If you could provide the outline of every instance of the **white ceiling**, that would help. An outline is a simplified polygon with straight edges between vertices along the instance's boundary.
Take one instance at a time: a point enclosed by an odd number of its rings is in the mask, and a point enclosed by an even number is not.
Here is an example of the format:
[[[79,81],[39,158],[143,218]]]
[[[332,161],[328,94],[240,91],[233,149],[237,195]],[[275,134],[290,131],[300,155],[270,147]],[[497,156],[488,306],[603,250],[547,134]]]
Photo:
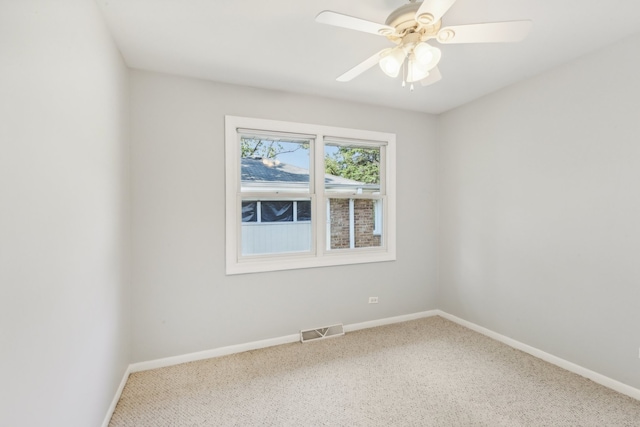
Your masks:
[[[440,113],[559,65],[640,31],[640,0],[458,0],[443,18],[443,25],[530,19],[534,22],[532,31],[523,42],[512,44],[441,45],[442,59],[439,66],[444,79],[434,85],[426,87],[417,86],[414,92],[401,87],[400,79],[390,79],[376,66],[347,84],[336,82],[335,78],[381,49],[392,45],[385,37],[315,23],[315,15],[324,10],[331,10],[384,24],[389,12],[409,1],[400,0],[97,0],[126,62],[130,67],[241,85],[317,95],[430,113]]]

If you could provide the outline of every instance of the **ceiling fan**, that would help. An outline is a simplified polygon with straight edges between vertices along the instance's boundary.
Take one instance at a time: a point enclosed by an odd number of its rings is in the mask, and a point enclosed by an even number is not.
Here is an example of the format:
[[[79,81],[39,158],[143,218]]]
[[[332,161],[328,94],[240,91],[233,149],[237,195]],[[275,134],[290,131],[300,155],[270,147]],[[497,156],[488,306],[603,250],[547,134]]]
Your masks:
[[[528,20],[472,24],[442,27],[442,17],[457,0],[425,0],[421,2],[410,0],[409,4],[404,5],[391,12],[384,25],[332,11],[323,11],[316,16],[316,22],[384,36],[397,46],[381,50],[337,78],[341,82],[348,82],[378,63],[383,72],[390,77],[396,78],[402,70],[403,86],[409,82],[413,91],[413,82],[420,81],[422,85],[428,85],[441,80],[441,74],[437,67],[441,57],[440,49],[427,42],[435,39],[441,44],[468,43],[516,42],[523,40],[533,24]]]

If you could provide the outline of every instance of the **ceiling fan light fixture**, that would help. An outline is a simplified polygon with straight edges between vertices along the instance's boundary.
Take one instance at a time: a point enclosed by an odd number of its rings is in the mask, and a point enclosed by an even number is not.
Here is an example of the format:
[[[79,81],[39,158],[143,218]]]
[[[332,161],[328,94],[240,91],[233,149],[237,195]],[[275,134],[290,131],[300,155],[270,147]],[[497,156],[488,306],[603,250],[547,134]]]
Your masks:
[[[382,56],[379,62],[380,67],[384,73],[388,76],[393,78],[397,77],[400,71],[405,58],[405,55],[402,49],[396,49],[390,49],[386,52],[384,52],[380,55]]]
[[[433,69],[439,62],[441,58],[441,50],[438,48],[432,46],[425,42],[421,42],[414,48],[413,53],[415,57],[416,62],[420,63],[427,71]]]
[[[422,64],[415,59],[415,55],[413,55],[408,62],[408,67],[407,72],[406,81],[410,83],[414,82],[419,81],[425,78],[429,75],[429,70]]]
[[[488,43],[499,43],[518,42],[524,39],[531,29],[532,24],[530,20],[478,23],[442,27],[443,18],[457,0],[408,0],[409,3],[397,8],[390,13],[383,24],[328,10],[320,12],[316,17],[316,22],[383,36],[398,46],[381,50],[340,76],[336,80],[343,82],[351,80],[377,64],[388,77],[395,78],[402,72],[403,87],[408,82],[422,80],[423,85],[431,84],[441,79],[441,74],[437,66],[441,58],[441,50],[426,42],[433,39],[443,44]]]

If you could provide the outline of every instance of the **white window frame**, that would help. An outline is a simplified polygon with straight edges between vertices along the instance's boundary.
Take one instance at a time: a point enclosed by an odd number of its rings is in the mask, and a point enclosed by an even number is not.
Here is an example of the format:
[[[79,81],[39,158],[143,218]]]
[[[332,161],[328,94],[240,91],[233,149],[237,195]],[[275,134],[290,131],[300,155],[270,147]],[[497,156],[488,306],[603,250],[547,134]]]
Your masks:
[[[382,204],[380,200],[376,200],[374,206],[374,227],[373,234],[376,235],[382,235]]]
[[[226,232],[226,275],[284,270],[391,261],[396,260],[396,134],[372,131],[234,116],[225,116]],[[310,252],[242,256],[240,250],[241,228],[242,224],[241,205],[242,197],[247,195],[240,192],[241,183],[240,170],[240,137],[237,129],[251,129],[257,132],[315,135],[314,143],[310,144],[310,176],[309,195],[298,195],[311,200],[312,218],[312,246]],[[381,157],[381,187],[383,192],[382,245],[378,247],[326,250],[326,220],[327,216],[326,199],[335,197],[335,193],[325,192],[324,185],[324,140],[333,141],[339,140],[377,144],[385,149]]]

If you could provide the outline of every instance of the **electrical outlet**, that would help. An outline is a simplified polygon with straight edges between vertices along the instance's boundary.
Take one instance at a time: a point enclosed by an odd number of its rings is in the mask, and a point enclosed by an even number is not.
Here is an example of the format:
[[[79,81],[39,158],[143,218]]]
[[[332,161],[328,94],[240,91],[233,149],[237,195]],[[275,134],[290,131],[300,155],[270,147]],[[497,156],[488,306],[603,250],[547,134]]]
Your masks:
[[[378,302],[378,297],[369,297],[369,304],[377,304]]]

